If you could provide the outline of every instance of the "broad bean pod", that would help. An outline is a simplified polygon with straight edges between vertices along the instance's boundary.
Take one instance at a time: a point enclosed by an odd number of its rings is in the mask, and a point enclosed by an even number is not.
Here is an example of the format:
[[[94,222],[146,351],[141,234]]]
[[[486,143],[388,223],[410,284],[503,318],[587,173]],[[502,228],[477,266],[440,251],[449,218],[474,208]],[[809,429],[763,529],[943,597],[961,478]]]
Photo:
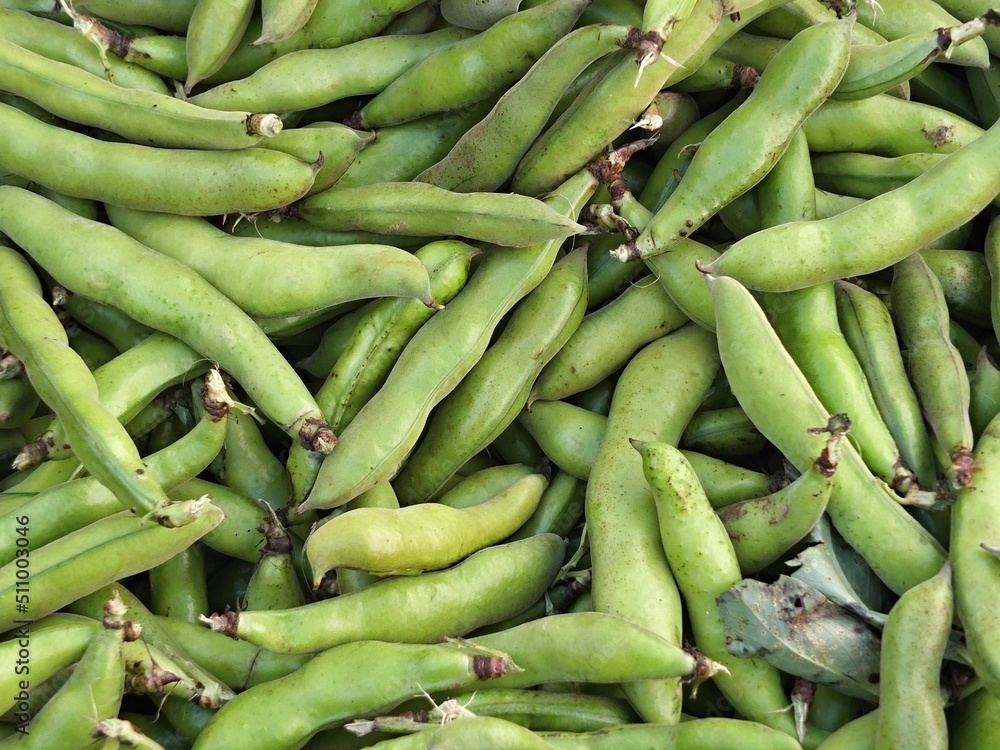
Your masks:
[[[794,222],[767,229],[737,242],[718,259],[702,268],[709,273],[735,276],[749,287],[763,291],[788,291],[835,279],[863,274],[886,268],[919,249],[935,238],[973,218],[1000,193],[1000,175],[990,166],[1000,151],[1000,127],[994,126],[980,137],[903,186],[869,200],[855,208],[830,218],[811,222]],[[809,253],[783,253],[779,256],[769,252],[775,246],[789,248],[809,248]],[[939,198],[944,194],[952,196],[947,202]]]
[[[594,578],[592,589],[594,610],[616,615],[647,628],[678,646],[681,641],[681,602],[657,530],[656,512],[637,454],[627,442],[632,438],[677,442],[688,420],[701,402],[719,368],[717,349],[713,335],[695,325],[688,325],[642,348],[627,366],[616,386],[605,436],[591,470],[586,497],[586,512]],[[622,687],[639,714],[647,721],[677,722],[680,712],[676,680],[628,682]]]
[[[157,92],[123,88],[71,65],[51,60],[7,41],[0,43],[0,89],[28,98],[62,119],[115,132],[136,143],[170,148],[241,149],[257,145],[263,138],[277,135],[282,129],[281,119],[275,114],[233,113],[218,113]]]
[[[119,204],[135,208],[187,215],[211,215],[240,212],[250,213],[280,208],[305,195],[313,183],[318,165],[308,164],[286,154],[264,149],[246,149],[231,151],[202,151],[161,149],[127,143],[108,142],[45,124],[6,105],[0,104],[0,166],[65,194]]]
[[[383,711],[422,690],[438,690],[467,685],[473,682],[492,679],[516,667],[508,658],[484,653],[470,646],[455,644],[423,645],[379,642],[370,640],[347,644],[324,651],[289,676],[250,688],[225,706],[212,718],[192,746],[197,749],[297,747],[320,730],[361,714]],[[246,733],[247,722],[253,722],[254,732]],[[289,713],[289,705],[298,709]]]
[[[25,733],[16,735],[1,744],[27,748],[86,747],[92,740],[91,734],[95,722],[116,717],[120,709],[123,693],[125,669],[122,647],[126,634],[124,618],[126,610],[120,599],[113,599],[106,603],[103,626],[96,632],[72,675],[36,715]]]
[[[297,245],[252,237],[237,237],[215,227],[203,219],[140,211],[108,205],[108,215],[113,225],[145,245],[192,268],[255,319],[281,317],[322,310],[351,300],[390,296],[415,297],[431,308],[437,305],[432,298],[427,273],[422,263],[410,253],[388,245],[355,245],[305,249]],[[371,272],[372,268],[380,269],[376,277]]]
[[[583,232],[583,227],[548,204],[520,195],[496,193],[457,193],[420,182],[383,182],[352,188],[335,188],[310,196],[291,208],[292,213],[325,229],[370,231],[385,234],[402,233],[419,236],[456,235],[504,246],[522,247],[571,236]]]
[[[460,29],[443,29],[423,35],[375,37],[332,49],[302,50],[278,57],[246,78],[221,84],[214,88],[191,97],[190,102],[201,107],[218,110],[289,111],[312,109],[343,98],[377,93],[430,54],[470,36],[470,32]]]
[[[563,560],[565,543],[554,535],[544,534],[524,540],[481,550],[453,568],[443,571],[385,580],[354,593],[288,610],[229,613],[202,619],[213,629],[280,653],[308,653],[367,638],[415,643],[436,641],[446,636],[461,636],[480,626],[501,620],[523,610],[538,599],[551,582]],[[436,606],[427,606],[432,599]]]
[[[568,32],[589,0],[549,0],[537,6],[508,16],[471,38],[457,42],[427,57],[401,75],[361,109],[353,123],[362,128],[381,127],[411,120],[425,115],[471,105],[519,79],[539,57]],[[463,74],[457,78],[451,75],[457,69]]]
[[[467,131],[443,158],[416,176],[416,180],[459,192],[497,190],[514,172],[518,162],[544,127],[563,92],[583,69],[624,44],[631,30],[624,26],[587,25],[568,34],[553,45],[524,76],[507,91],[485,117]]]
[[[940,447],[948,457],[947,473],[954,486],[965,486],[969,481],[972,468],[973,433],[969,413],[970,388],[968,375],[958,351],[950,340],[948,311],[941,286],[918,252],[895,264],[890,292],[892,312],[902,339],[908,349],[907,368],[923,413]]]
[[[533,474],[516,481],[513,485],[482,504],[459,510],[437,503],[427,503],[401,508],[359,508],[340,515],[319,527],[307,539],[305,550],[314,574],[313,586],[318,586],[323,576],[332,569],[343,567],[381,575],[414,575],[427,570],[438,570],[449,566],[475,552],[505,539],[520,527],[535,510],[548,482],[541,475]]]
[[[852,23],[839,21],[813,27],[797,35],[773,60],[747,100],[706,138],[693,158],[685,177],[636,240],[614,251],[619,260],[635,259],[667,251],[673,243],[694,231],[723,206],[761,180],[786,149],[792,137],[809,115],[819,107],[843,76],[849,58]],[[766,128],[762,116],[765,111],[769,115]]]
[[[998,619],[996,609],[989,605],[997,583],[998,558],[983,546],[1000,547],[1000,530],[998,524],[996,485],[1000,453],[1000,420],[994,418],[979,439],[974,455],[975,465],[970,482],[959,490],[953,507],[950,546],[950,560],[953,570],[953,583],[957,617],[964,627],[967,646],[977,675],[993,695],[1000,695],[1000,653],[991,634],[996,632]]]
[[[335,439],[323,420],[317,405],[295,372],[256,325],[241,310],[195,272],[181,264],[151,250],[112,227],[82,219],[24,190],[0,187],[0,204],[4,218],[0,227],[61,282],[83,294],[113,303],[132,317],[169,332],[223,367],[245,388],[256,405],[285,431],[323,453],[330,450]],[[87,263],[82,267],[75,259],[82,246],[88,249]],[[122,267],[132,270],[123,277]],[[185,300],[183,308],[176,301]]]
[[[578,328],[586,308],[586,248],[578,248],[556,263],[540,284],[516,306],[501,335],[457,387],[439,404],[429,422],[426,434],[394,481],[394,485],[404,504],[412,504],[432,497],[469,458],[484,449],[509,427],[528,399],[530,390],[540,371],[566,343]]]
[[[34,388],[60,419],[76,455],[91,474],[114,492],[123,506],[148,512],[167,524],[174,523],[164,508],[166,497],[158,482],[148,474],[131,439],[117,418],[100,402],[98,388],[93,376],[80,357],[69,347],[65,332],[53,311],[41,296],[40,283],[26,260],[15,251],[0,246],[0,306],[3,310],[0,325],[4,339],[23,363]]]
[[[446,309],[434,315],[410,341],[382,388],[362,409],[342,435],[337,451],[324,461],[312,491],[304,502],[305,507],[324,508],[343,504],[380,481],[393,476],[418,439],[431,409],[461,381],[486,349],[492,334],[504,314],[544,278],[555,260],[560,241],[553,241],[521,250],[494,252],[486,257],[468,283]],[[574,216],[598,186],[590,172],[582,171],[547,200],[566,216]]]
[[[907,591],[891,609],[883,630],[880,654],[879,706],[875,750],[890,750],[894,748],[924,748],[928,750],[948,748],[948,732],[940,687],[940,676],[943,658],[952,624],[953,600],[950,566],[947,562],[936,576]]]
[[[784,348],[749,291],[733,278],[706,276],[715,301],[716,321],[720,355],[734,395],[763,434],[801,471],[805,471],[820,452],[825,441],[821,435],[809,434],[808,429],[827,426],[830,416]],[[891,589],[901,592],[938,573],[944,556],[937,542],[897,503],[889,489],[872,476],[853,447],[845,444],[827,511],[837,529]]]
[[[32,614],[37,617],[49,614],[113,581],[154,567],[188,546],[221,523],[224,514],[205,499],[180,504],[172,510],[176,513],[186,512],[193,520],[176,528],[169,528],[153,523],[144,523],[131,512],[126,511],[106,517],[30,552]],[[20,558],[0,568],[0,599],[10,602],[14,598]],[[0,618],[0,632],[8,630],[15,624],[16,614],[12,605]]]

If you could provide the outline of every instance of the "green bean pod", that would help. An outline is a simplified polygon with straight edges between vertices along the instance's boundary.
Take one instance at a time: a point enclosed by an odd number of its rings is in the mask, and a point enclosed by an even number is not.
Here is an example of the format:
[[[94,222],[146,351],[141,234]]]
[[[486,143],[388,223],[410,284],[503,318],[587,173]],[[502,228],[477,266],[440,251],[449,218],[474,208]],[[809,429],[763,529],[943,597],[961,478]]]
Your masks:
[[[194,662],[206,668],[210,667],[225,684],[238,691],[242,691],[259,684],[284,677],[298,669],[311,658],[313,654],[297,655],[276,654],[259,648],[245,641],[231,639],[207,629],[202,626],[173,618],[157,617],[156,622],[176,641],[184,644],[184,648]]]
[[[972,470],[972,451],[974,440],[969,413],[970,385],[962,358],[948,336],[949,316],[940,283],[917,252],[895,264],[891,291],[892,313],[908,351],[907,363],[908,371],[924,415],[930,425],[939,446],[949,458],[948,479],[957,487],[967,486]]]
[[[465,133],[488,113],[495,100],[491,97],[480,104],[448,112],[431,115],[397,125],[378,129],[375,143],[365,149],[337,183],[342,188],[357,187],[379,182],[403,182],[415,179],[421,172],[445,157]]]
[[[109,597],[120,596],[129,609],[129,619],[141,626],[143,640],[155,646],[161,652],[169,656],[172,661],[183,666],[185,673],[195,678],[204,686],[202,697],[209,700],[211,708],[216,708],[234,697],[232,691],[214,675],[201,667],[191,659],[181,645],[161,623],[163,618],[155,617],[139,599],[119,583],[115,583],[99,588],[90,594],[77,599],[66,606],[64,611],[94,619],[100,619],[104,603]],[[190,622],[178,621],[190,626]]]
[[[184,89],[185,95],[189,95],[194,85],[219,70],[238,46],[249,24],[256,3],[251,0],[198,0],[188,25],[185,44],[187,73]]]
[[[95,634],[72,675],[38,713],[22,735],[17,735],[17,741],[9,743],[28,748],[87,747],[92,741],[91,733],[95,722],[116,717],[120,709],[123,693],[125,669],[122,647],[126,634],[124,616],[127,611],[119,598],[106,602],[104,624]]]
[[[436,641],[446,636],[459,636],[483,625],[501,620],[523,610],[538,599],[551,582],[563,560],[564,542],[554,535],[544,534],[524,540],[481,550],[453,568],[443,571],[389,579],[353,593],[289,610],[227,613],[203,619],[213,629],[280,653],[307,653],[366,638],[414,643]],[[433,609],[426,606],[432,597],[437,604]]]
[[[175,506],[173,512],[187,513],[193,520],[176,528],[168,528],[155,523],[143,522],[128,510],[106,517],[31,552],[31,613],[37,617],[44,616],[115,580],[144,571],[161,563],[203,536],[223,520],[223,512],[206,500],[195,500]],[[17,562],[26,556],[19,555],[18,559],[0,568],[0,596],[5,600],[14,599],[17,587],[16,571],[24,567]],[[16,618],[6,615],[0,619],[0,632],[11,628]]]
[[[242,149],[257,145],[263,138],[277,135],[282,129],[281,119],[275,114],[218,113],[157,92],[124,88],[71,65],[52,60],[4,40],[0,44],[0,89],[25,97],[59,117],[74,122],[115,132],[136,143],[171,148]]]
[[[42,297],[39,283],[27,261],[15,251],[0,246],[0,260],[3,270],[0,286],[0,306],[3,310],[0,326],[4,339],[23,363],[34,388],[59,417],[77,456],[88,470],[103,484],[111,489],[125,507],[139,508],[167,524],[175,523],[165,514],[166,497],[158,482],[148,474],[131,439],[124,428],[100,401],[96,381],[79,356],[69,347],[63,327]]]
[[[69,345],[77,352],[91,371],[96,370],[113,359],[118,355],[118,351],[112,344],[101,337],[91,333],[74,323],[66,326],[67,336]]]
[[[236,237],[199,218],[138,211],[108,205],[108,214],[114,226],[147,246],[192,268],[250,315],[259,318],[273,318],[319,311],[350,300],[389,296],[415,297],[429,306],[434,306],[425,267],[411,253],[386,245],[356,245],[304,249],[296,245],[251,237]],[[371,272],[372,268],[380,269],[376,277]]]
[[[646,344],[683,326],[688,318],[671,299],[662,286],[649,276],[634,283],[613,302],[589,314],[582,321],[574,334],[543,369],[532,387],[528,400],[529,405],[538,400],[559,400],[592,387],[628,362],[633,355]]]
[[[761,659],[734,657],[726,649],[726,637],[715,603],[716,597],[741,580],[740,565],[727,532],[702,490],[692,469],[677,449],[663,442],[642,442],[633,440],[632,444],[642,457],[643,473],[653,492],[664,550],[685,601],[696,646],[709,658],[719,661],[729,671],[715,675],[715,683],[740,714],[749,720],[760,722],[795,736],[792,717],[781,711],[787,702],[778,671]]]
[[[982,35],[987,27],[983,18],[955,26],[938,28],[906,35],[880,45],[856,45],[852,47],[850,63],[843,79],[831,96],[832,99],[851,100],[869,97],[882,93],[920,73],[932,63],[943,58],[948,61],[957,46]]]
[[[959,490],[952,512],[950,559],[953,569],[953,582],[957,616],[965,628],[966,641],[976,673],[990,692],[996,695],[1000,689],[1000,655],[991,636],[997,626],[997,612],[988,604],[996,588],[997,572],[1000,560],[984,548],[1000,546],[1000,530],[997,525],[996,495],[998,458],[1000,454],[1000,421],[993,419],[980,438],[975,451],[975,465],[970,482]]]
[[[559,750],[615,750],[626,747],[630,750],[685,750],[704,747],[710,747],[716,750],[800,750],[801,746],[793,737],[757,722],[723,718],[704,718],[673,725],[660,724],[628,725],[574,735],[562,733],[541,733],[542,737]]]
[[[695,231],[715,212],[762,179],[786,149],[793,135],[836,87],[846,69],[850,52],[852,22],[834,22],[813,27],[797,35],[774,59],[748,99],[707,137],[692,160],[686,176],[636,240],[614,252],[620,260],[641,258],[668,250],[673,243]],[[767,113],[768,128],[763,127],[763,113]]]
[[[519,480],[484,503],[460,510],[436,503],[426,503],[397,509],[375,508],[359,508],[340,515],[319,527],[307,539],[305,550],[314,574],[313,584],[316,588],[327,571],[343,567],[381,575],[414,575],[427,570],[439,570],[450,566],[474,552],[501,541],[518,529],[533,514],[548,483],[541,475],[533,474]]]
[[[391,36],[374,37],[331,49],[312,49],[293,52],[276,58],[245,78],[224,83],[190,98],[190,102],[201,107],[218,110],[242,110],[287,112],[312,109],[342,98],[379,93],[397,78],[432,53],[469,37],[470,32],[460,29],[444,29],[417,36]]]
[[[79,293],[109,301],[136,319],[168,331],[227,370],[245,388],[254,402],[282,429],[321,452],[329,451],[335,439],[322,419],[318,406],[294,371],[256,325],[241,310],[196,273],[181,264],[151,250],[112,227],[80,219],[50,202],[15,188],[0,188],[0,204],[4,205],[2,229],[46,269]],[[85,268],[75,260],[82,246],[88,251]],[[163,300],[187,300],[182,310]],[[122,266],[133,270],[125,278],[122,273]]]
[[[984,348],[980,352],[975,371],[970,377],[970,419],[973,429],[974,437],[977,442],[988,425],[1000,410],[1000,371],[989,358]]]
[[[678,646],[681,642],[681,603],[657,532],[656,509],[642,473],[640,458],[627,441],[633,438],[678,442],[683,429],[710,386],[719,367],[717,350],[713,334],[690,324],[646,346],[629,362],[616,387],[605,436],[590,474],[586,499],[586,514],[594,572],[593,597],[595,611],[614,614],[647,628]],[[677,721],[680,711],[676,680],[628,682],[623,688],[639,714],[646,720]]]
[[[991,326],[990,276],[986,259],[984,254],[973,250],[953,250],[941,248],[925,249],[920,251],[921,256],[941,284],[950,314],[958,323],[987,328]]]
[[[249,610],[274,610],[289,609],[307,604],[308,599],[300,584],[292,559],[293,549],[289,535],[272,511],[265,516],[262,526],[266,542],[260,552],[260,557],[248,583],[243,608]],[[202,611],[208,611],[206,606]]]
[[[222,484],[246,497],[263,501],[270,507],[276,510],[286,505],[291,494],[291,484],[284,466],[265,441],[254,419],[248,414],[232,413],[227,421],[224,450],[222,456]]]
[[[12,533],[0,537],[0,564],[6,564],[14,560],[18,548],[15,530],[19,525],[17,518],[27,515],[31,520],[31,542],[33,546],[41,547],[100,519],[122,511],[122,504],[115,494],[93,477],[84,477],[57,485],[25,498],[26,502],[18,508],[0,515],[0,527]],[[165,449],[144,458],[144,467],[156,481],[168,490],[184,482],[202,471],[220,451],[226,434],[226,420],[206,416],[189,433]]]
[[[1000,94],[997,93],[996,88],[998,81],[996,66],[991,62],[990,69],[985,71],[975,68],[966,68],[966,75],[974,105],[980,123],[985,127],[989,127],[1000,119]]]
[[[381,390],[365,405],[341,436],[337,451],[324,461],[315,485],[302,505],[315,508],[334,507],[343,504],[383,479],[392,477],[417,441],[431,409],[461,381],[486,349],[492,334],[504,314],[543,279],[551,267],[560,243],[556,240],[524,249],[489,253],[466,286],[443,311],[434,315],[410,341]],[[573,217],[598,185],[590,172],[582,171],[548,199],[551,205]]]
[[[882,35],[888,40],[900,39],[910,34],[957,25],[960,21],[937,3],[924,0],[888,0],[880,13],[866,5],[858,8],[858,22]],[[947,60],[951,64],[984,68],[989,67],[989,53],[985,42],[981,39],[975,38],[952,50]]]
[[[808,429],[827,426],[830,417],[766,320],[760,308],[747,289],[730,277],[707,276],[715,304],[719,350],[732,391],[761,432],[801,471],[806,471],[826,442],[822,435],[810,435]],[[901,592],[937,574],[943,559],[941,548],[897,502],[887,487],[872,476],[853,447],[845,444],[827,511],[838,530],[891,589]]]
[[[499,688],[521,688],[543,683],[572,682],[614,683],[648,679],[688,678],[698,681],[714,676],[717,664],[697,653],[680,648],[661,636],[617,616],[595,612],[561,614],[545,617],[502,631],[473,638],[471,642],[487,649],[506,654],[522,669],[500,677],[494,685]]]
[[[360,127],[368,129],[397,124],[436,112],[447,111],[476,103],[495,91],[510,85],[527,72],[534,62],[569,31],[587,4],[587,0],[550,0],[533,8],[510,15],[469,39],[458,42],[429,56],[392,82],[388,87],[362,108],[354,122]],[[457,79],[450,75],[456,70],[462,70],[462,76]]]
[[[261,35],[255,40],[254,44],[261,44],[269,42],[281,41],[297,31],[307,22],[317,6],[318,0],[262,0],[261,6],[262,18],[262,24]]]
[[[186,344],[167,334],[155,332],[108,363],[94,371],[93,376],[99,390],[101,402],[123,424],[130,422],[158,394],[175,385],[208,369],[209,364]],[[26,468],[47,460],[64,459],[72,455],[65,429],[56,417],[49,424],[42,436],[28,445],[18,456],[19,465]]]
[[[457,235],[504,246],[523,247],[580,233],[584,228],[545,203],[520,195],[496,193],[455,193],[424,183],[413,182],[407,183],[380,183],[352,188],[335,188],[309,197],[292,208],[294,214],[325,229],[370,231],[386,234],[402,233],[419,236]]]
[[[875,750],[890,750],[900,748],[946,749],[948,745],[948,731],[939,683],[942,661],[952,625],[953,599],[950,566],[947,562],[936,576],[906,592],[891,609],[883,630],[880,655],[879,712]]]
[[[763,291],[788,291],[839,278],[869,273],[892,265],[942,234],[963,224],[980,212],[1000,191],[1000,176],[984,165],[991,162],[1000,142],[1000,127],[993,127],[979,138],[903,186],[877,197],[834,217],[810,222],[794,222],[764,230],[733,245],[718,259],[702,268],[708,273],[733,275],[749,287]],[[780,259],[769,250],[776,246],[791,248],[809,248],[809,254],[782,253]],[[953,195],[954,199],[944,202],[934,198],[943,194]]]
[[[864,373],[880,413],[898,445],[905,464],[913,469],[921,487],[932,488],[936,480],[936,472],[928,430],[924,423],[917,397],[907,376],[891,317],[879,298],[855,285],[838,280],[835,284],[838,319],[842,332]]]
[[[77,662],[87,649],[99,624],[91,619],[61,613],[57,613],[27,624],[20,625],[14,630],[11,638],[0,643],[0,664],[3,668],[0,679],[0,695],[4,696],[0,702],[0,715],[15,707],[20,711],[24,709],[20,702],[28,703],[30,686],[40,684],[60,670]]]
[[[834,475],[840,459],[839,442],[844,434],[834,431],[818,459],[797,479],[787,487],[767,496],[743,501],[723,507],[718,514],[726,529],[743,574],[749,577],[767,566],[807,535],[825,511],[832,491]]]
[[[848,437],[872,472],[899,492],[904,493],[916,482],[912,471],[903,464],[899,448],[880,414],[864,373],[838,324],[834,287],[833,283],[823,283],[800,290],[765,296],[764,307],[785,349],[792,357],[822,404],[831,414],[846,413],[850,421],[851,429]]]
[[[57,61],[75,66],[94,75],[100,76],[124,88],[151,91],[167,95],[168,90],[163,80],[150,71],[138,65],[124,61],[115,55],[101,55],[100,50],[75,29],[54,21],[28,14],[0,8],[0,37],[31,51]]]
[[[104,141],[45,124],[6,105],[0,105],[0,144],[3,155],[0,166],[65,194],[115,203],[135,208],[188,215],[210,215],[241,212],[252,213],[280,208],[303,196],[312,185],[318,165],[307,164],[289,155],[264,149],[246,149],[231,151],[196,151],[161,149],[127,143]],[[156,175],[155,180],[143,180],[140,175]]]
[[[459,192],[470,192],[496,190],[514,173],[518,162],[544,127],[563,92],[586,67],[623,45],[632,30],[624,26],[587,25],[572,31],[553,45],[523,77],[508,90],[486,116],[466,132],[443,158],[416,176],[416,180]]]
[[[432,415],[425,435],[394,481],[394,486],[403,503],[408,505],[431,498],[465,461],[489,445],[512,423],[527,401],[537,375],[578,329],[586,309],[586,248],[578,248],[556,263],[541,283],[516,306],[501,335],[458,386],[440,404]]]
[[[811,152],[858,152],[873,153],[885,156],[900,156],[910,153],[951,153],[977,139],[985,131],[971,122],[949,111],[914,101],[906,101],[884,94],[848,102],[828,100],[807,119],[803,126]]]
[[[313,733],[358,715],[385,710],[420,691],[453,688],[496,677],[515,667],[511,661],[501,656],[489,656],[476,649],[456,644],[422,645],[364,641],[342,645],[318,655],[292,675],[251,688],[229,703],[215,715],[194,743],[195,750],[252,747],[264,748],[301,746]],[[248,722],[255,722],[255,731],[249,734],[245,732]],[[298,708],[292,712],[287,709],[292,704]]]

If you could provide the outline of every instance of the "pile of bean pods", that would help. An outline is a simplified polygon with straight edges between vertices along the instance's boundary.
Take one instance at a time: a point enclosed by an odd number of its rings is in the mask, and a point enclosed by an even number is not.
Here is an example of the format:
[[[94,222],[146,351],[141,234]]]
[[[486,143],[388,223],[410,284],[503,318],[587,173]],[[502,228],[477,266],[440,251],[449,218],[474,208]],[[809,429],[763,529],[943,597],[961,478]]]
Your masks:
[[[979,750],[1000,745],[1000,12],[983,0],[79,0],[0,0],[0,747],[67,748],[454,749]]]

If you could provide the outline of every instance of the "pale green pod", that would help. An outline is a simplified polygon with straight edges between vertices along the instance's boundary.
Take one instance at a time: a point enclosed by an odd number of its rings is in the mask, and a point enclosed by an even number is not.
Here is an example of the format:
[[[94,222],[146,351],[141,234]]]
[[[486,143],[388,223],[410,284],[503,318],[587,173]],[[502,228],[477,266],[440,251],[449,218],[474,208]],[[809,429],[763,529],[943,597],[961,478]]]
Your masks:
[[[71,65],[51,60],[7,41],[0,41],[0,89],[25,97],[57,116],[70,121],[115,132],[135,143],[172,148],[237,149],[249,148],[280,132],[283,124],[276,114],[218,113],[157,92],[123,88]]]
[[[808,429],[827,427],[830,416],[788,354],[749,291],[732,278],[706,276],[716,305],[716,320],[720,354],[732,391],[761,432],[801,471],[805,471],[821,451],[826,439],[821,435],[808,433]],[[891,589],[901,592],[937,574],[944,557],[940,546],[903,508],[884,484],[874,478],[852,446],[845,445],[827,512],[840,533],[857,550]]]
[[[104,141],[45,124],[7,105],[0,105],[0,166],[62,193],[141,209],[188,215],[212,215],[241,212],[251,213],[279,208],[303,196],[312,185],[318,165],[307,164],[289,155],[263,149],[244,149],[232,151],[202,151],[163,149],[126,143]],[[145,175],[155,175],[155,179],[145,179]]]
[[[113,225],[145,245],[192,268],[250,315],[256,318],[274,318],[316,312],[350,300],[390,296],[415,297],[433,307],[427,273],[422,263],[410,253],[388,245],[354,245],[306,249],[296,245],[259,238],[234,236],[199,218],[140,211],[109,205],[107,211]],[[379,268],[379,274],[371,274],[371,268]]]
[[[261,35],[255,40],[254,44],[259,44],[284,40],[303,26],[309,19],[319,0],[262,0],[261,6],[262,18],[262,24]]]
[[[727,505],[718,512],[731,541],[744,576],[750,576],[767,566],[808,534],[825,511],[832,490],[834,474],[840,458],[839,443],[844,434],[834,432],[822,453],[806,472],[788,486],[770,495]]]
[[[425,503],[403,508],[359,508],[340,515],[316,529],[306,542],[306,554],[314,573],[314,585],[318,585],[326,571],[343,567],[381,575],[415,575],[426,570],[438,570],[449,566],[475,552],[508,537],[527,520],[534,511],[548,482],[540,475],[533,474],[517,481],[510,487],[482,504],[460,510],[436,503]]]
[[[431,417],[426,434],[395,480],[394,485],[403,503],[408,505],[431,498],[465,461],[485,448],[510,426],[527,401],[530,389],[538,374],[578,328],[586,310],[586,248],[579,248],[555,264],[546,277],[514,310],[501,335],[454,391],[445,398]]]
[[[583,227],[542,202],[525,196],[497,193],[455,193],[424,183],[380,183],[352,188],[335,188],[306,198],[293,209],[295,214],[325,229],[371,231],[390,235],[398,233],[421,236],[457,235],[505,246],[523,247],[553,239],[561,239],[583,232]]]
[[[488,254],[467,284],[446,309],[434,315],[410,342],[381,390],[365,405],[341,436],[337,452],[323,462],[314,488],[303,504],[307,507],[337,507],[384,479],[393,476],[417,441],[431,409],[461,381],[486,349],[493,332],[503,315],[543,279],[553,264],[561,241],[555,241],[521,250],[508,250]],[[548,199],[568,216],[574,216],[597,187],[596,179],[584,170]]]
[[[200,82],[220,69],[237,47],[249,24],[256,3],[251,0],[198,0],[188,25],[185,44],[187,71],[184,93],[189,94],[196,83]]]
[[[529,405],[536,400],[558,400],[590,388],[627,363],[634,353],[646,344],[679,328],[687,322],[687,317],[671,299],[662,286],[651,277],[646,277],[634,283],[614,301],[586,316],[574,334],[543,370],[532,388],[528,401]]]
[[[241,110],[286,112],[313,109],[340,99],[377,93],[432,52],[469,37],[469,32],[456,29],[446,29],[419,36],[391,37],[374,37],[331,49],[304,49],[279,56],[246,77],[224,83],[190,98],[190,102],[201,107],[218,110]]]

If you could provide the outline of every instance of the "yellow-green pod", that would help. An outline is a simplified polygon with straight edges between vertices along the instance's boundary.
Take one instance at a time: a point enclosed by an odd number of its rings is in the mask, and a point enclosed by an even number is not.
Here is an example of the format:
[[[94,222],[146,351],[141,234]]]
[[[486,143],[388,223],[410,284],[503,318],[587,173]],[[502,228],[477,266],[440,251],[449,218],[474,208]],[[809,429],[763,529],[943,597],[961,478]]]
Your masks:
[[[413,575],[424,571],[445,568],[478,550],[501,541],[519,528],[533,513],[548,482],[540,475],[531,473],[483,504],[459,510],[436,503],[426,503],[397,509],[383,508],[360,508],[346,512],[316,529],[306,542],[306,554],[314,572],[314,585],[318,585],[327,570],[344,567],[382,575]]]

